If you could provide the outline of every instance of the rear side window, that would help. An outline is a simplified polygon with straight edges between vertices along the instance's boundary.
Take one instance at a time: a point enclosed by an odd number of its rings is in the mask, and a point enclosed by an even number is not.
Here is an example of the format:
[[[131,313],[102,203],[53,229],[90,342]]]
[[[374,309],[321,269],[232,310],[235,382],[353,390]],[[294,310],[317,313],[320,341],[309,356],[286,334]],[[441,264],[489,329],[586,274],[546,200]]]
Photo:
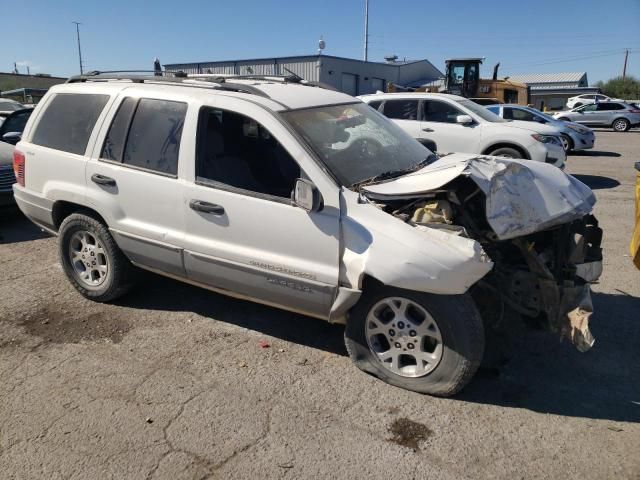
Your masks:
[[[375,110],[379,110],[380,104],[381,106],[382,101],[371,101],[373,102],[369,102],[368,105]]]
[[[616,103],[599,103],[597,106],[597,110],[600,111],[605,111],[620,110],[624,109],[624,106],[620,104]]]
[[[56,94],[42,114],[32,137],[32,143],[42,146],[75,154],[84,154],[92,131],[98,118],[109,98],[109,95],[87,94]]]
[[[418,116],[418,100],[387,100],[384,104],[384,115],[392,119],[413,120],[417,120]]]
[[[101,158],[156,172],[175,176],[177,174],[178,160],[181,136],[187,109],[187,103],[152,99],[139,99],[127,98],[122,102],[109,130],[102,149]]]

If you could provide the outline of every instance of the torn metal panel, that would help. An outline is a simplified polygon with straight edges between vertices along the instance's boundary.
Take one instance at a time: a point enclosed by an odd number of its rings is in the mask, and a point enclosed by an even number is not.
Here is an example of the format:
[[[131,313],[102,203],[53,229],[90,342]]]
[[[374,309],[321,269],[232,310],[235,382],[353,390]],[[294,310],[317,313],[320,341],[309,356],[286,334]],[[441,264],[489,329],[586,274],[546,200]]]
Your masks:
[[[515,238],[563,224],[582,217],[590,212],[595,202],[595,197],[590,189],[581,182],[551,165],[527,160],[512,160],[495,157],[476,156],[471,154],[453,154],[415,172],[389,181],[363,187],[372,198],[384,199],[402,196],[423,194],[442,187],[459,176],[466,176],[472,179],[484,193],[486,198],[486,217],[497,238],[503,240]]]
[[[367,274],[388,285],[412,290],[443,294],[461,294],[491,270],[493,264],[477,241],[447,232],[421,226],[413,226],[393,217],[369,203],[358,203],[356,193],[344,190],[342,226],[344,277],[341,279],[353,287],[359,286],[363,275]]]
[[[571,340],[579,351],[585,352],[591,348],[594,344],[595,340],[589,329],[589,318],[593,312],[593,307],[590,286],[587,284],[568,288],[563,288],[563,295],[561,307],[563,325],[562,326],[562,334]]]

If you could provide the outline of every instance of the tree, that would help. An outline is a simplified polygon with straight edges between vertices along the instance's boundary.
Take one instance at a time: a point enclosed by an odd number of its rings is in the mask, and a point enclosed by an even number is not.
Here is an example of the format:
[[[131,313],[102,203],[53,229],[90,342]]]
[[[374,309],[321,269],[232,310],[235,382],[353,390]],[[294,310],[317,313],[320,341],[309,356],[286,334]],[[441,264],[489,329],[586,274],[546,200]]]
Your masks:
[[[629,100],[636,100],[640,99],[640,80],[639,80],[632,76],[627,76],[624,80],[621,76],[610,79],[605,82],[600,81],[595,84],[606,95],[613,98],[619,98]]]

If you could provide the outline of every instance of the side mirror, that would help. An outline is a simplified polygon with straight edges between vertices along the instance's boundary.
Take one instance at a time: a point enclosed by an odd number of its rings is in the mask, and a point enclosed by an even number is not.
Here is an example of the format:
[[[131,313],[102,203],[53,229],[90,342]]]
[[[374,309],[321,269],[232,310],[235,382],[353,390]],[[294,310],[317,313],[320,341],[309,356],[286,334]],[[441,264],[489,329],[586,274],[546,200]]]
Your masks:
[[[19,132],[8,132],[2,135],[2,141],[14,145],[16,145],[21,139],[22,134]]]
[[[458,115],[456,118],[456,123],[464,125],[467,125],[473,123],[473,120],[471,116],[467,115]]]
[[[296,181],[293,193],[293,204],[309,212],[313,212],[321,210],[323,207],[323,199],[321,194],[315,185],[309,180],[298,178]]]

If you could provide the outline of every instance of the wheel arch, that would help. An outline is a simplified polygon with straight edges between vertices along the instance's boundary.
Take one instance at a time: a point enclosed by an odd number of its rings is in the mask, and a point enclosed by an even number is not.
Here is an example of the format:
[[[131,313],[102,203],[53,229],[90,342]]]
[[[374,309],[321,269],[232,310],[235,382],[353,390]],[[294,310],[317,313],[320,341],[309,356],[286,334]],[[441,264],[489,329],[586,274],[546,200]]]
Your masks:
[[[488,155],[492,151],[501,148],[510,148],[514,149],[518,151],[523,155],[523,159],[527,159],[527,160],[531,159],[531,158],[527,150],[523,147],[517,144],[510,142],[497,142],[485,147],[481,153],[484,155]]]
[[[93,209],[80,204],[64,200],[59,200],[54,202],[52,209],[52,215],[53,225],[56,232],[58,231],[60,226],[64,220],[66,218],[72,214],[79,213],[89,216],[107,225],[107,223],[102,215]]]

